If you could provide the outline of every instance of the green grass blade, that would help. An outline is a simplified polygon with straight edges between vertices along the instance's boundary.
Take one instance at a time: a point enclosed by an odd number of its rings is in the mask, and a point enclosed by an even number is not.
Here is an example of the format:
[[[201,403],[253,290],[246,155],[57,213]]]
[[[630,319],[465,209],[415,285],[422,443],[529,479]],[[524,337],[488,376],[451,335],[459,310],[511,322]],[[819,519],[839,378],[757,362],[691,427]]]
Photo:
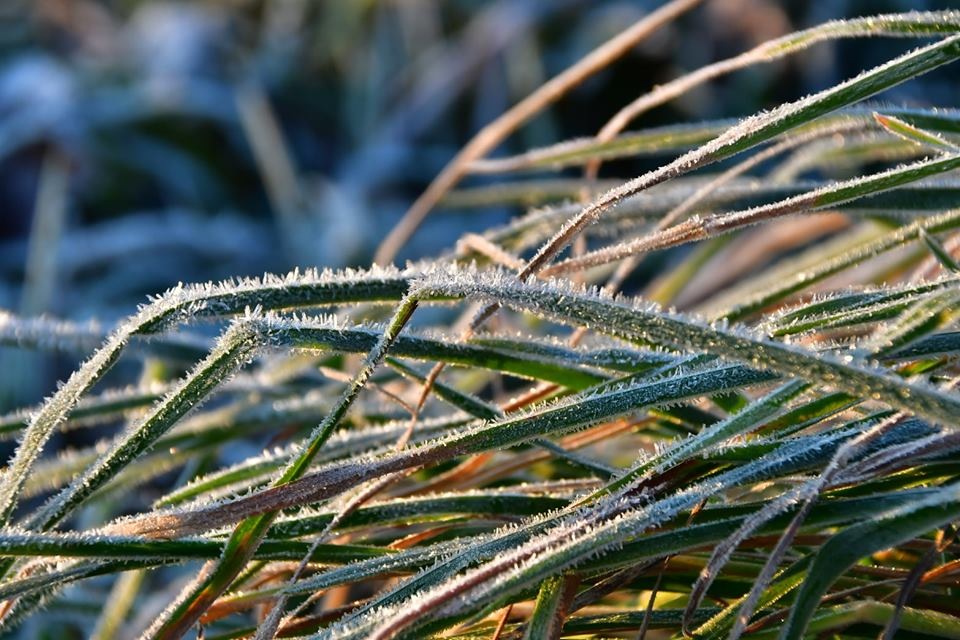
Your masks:
[[[941,526],[960,517],[960,490],[956,485],[952,485],[923,500],[902,508],[893,510],[872,520],[855,525],[842,530],[821,547],[802,585],[786,622],[778,636],[782,640],[791,640],[803,637],[822,596],[826,594],[834,581],[860,559],[873,553],[896,545]]]
[[[847,358],[812,352],[739,329],[730,329],[722,324],[709,324],[682,315],[665,313],[646,305],[632,305],[624,301],[615,301],[552,285],[526,284],[500,274],[490,275],[463,271],[454,276],[425,276],[415,287],[416,294],[424,299],[444,299],[462,297],[494,299],[506,306],[537,313],[565,322],[586,326],[620,337],[657,344],[661,346],[704,352],[806,379],[822,381],[859,397],[880,398],[897,407],[945,424],[954,424],[960,415],[960,400],[931,387],[909,383],[890,373]]]
[[[545,275],[565,273],[616,261],[635,254],[672,247],[690,242],[714,238],[751,225],[806,211],[815,211],[865,197],[960,168],[960,155],[953,154],[888,170],[884,172],[837,183],[822,189],[753,209],[693,218],[669,228],[632,241],[596,250],[581,256],[568,259],[544,270]]]
[[[30,469],[52,433],[67,416],[81,397],[112,367],[132,336],[157,332],[190,318],[239,314],[254,304],[266,309],[276,309],[360,301],[380,301],[400,297],[407,288],[407,279],[396,270],[376,270],[368,273],[346,272],[342,274],[309,272],[302,274],[295,272],[283,278],[267,277],[263,279],[173,289],[143,308],[114,331],[101,347],[63,384],[34,417],[22,437],[18,448],[0,484],[0,525],[8,522],[16,505],[19,492]]]

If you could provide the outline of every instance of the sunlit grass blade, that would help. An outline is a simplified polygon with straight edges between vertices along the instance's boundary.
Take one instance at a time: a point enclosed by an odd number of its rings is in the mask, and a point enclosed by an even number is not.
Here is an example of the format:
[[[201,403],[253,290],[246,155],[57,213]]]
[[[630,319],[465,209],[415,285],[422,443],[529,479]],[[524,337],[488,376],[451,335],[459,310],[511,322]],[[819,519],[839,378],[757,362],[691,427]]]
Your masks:
[[[687,150],[710,140],[733,123],[728,121],[716,121],[700,125],[683,125],[663,127],[625,134],[605,143],[592,138],[570,141],[549,147],[532,150],[521,155],[505,158],[486,159],[474,161],[469,167],[471,172],[477,174],[502,173],[543,169],[556,169],[583,164],[589,160],[654,155]]]
[[[959,146],[934,133],[929,132],[903,121],[895,116],[875,113],[874,118],[884,129],[895,135],[919,145],[943,152],[955,152],[960,150]]]
[[[918,238],[921,232],[936,233],[954,229],[960,226],[960,210],[954,210],[945,213],[921,219],[890,232],[884,236],[864,243],[811,269],[801,272],[769,289],[756,292],[729,309],[715,313],[715,317],[721,317],[732,321],[742,319],[757,311],[832,275],[882,253],[901,247],[905,243]]]
[[[828,208],[838,204],[865,197],[906,184],[960,168],[960,155],[951,155],[938,159],[929,160],[889,170],[885,172],[838,183],[813,192],[753,209],[707,216],[703,218],[693,218],[669,228],[634,241],[599,250],[558,263],[544,270],[544,275],[552,275],[574,271],[615,261],[636,254],[715,237],[755,224],[802,212]]]
[[[524,640],[544,639],[545,640],[559,638],[564,621],[564,610],[567,598],[572,597],[571,586],[575,591],[576,583],[572,576],[556,575],[545,581],[541,586],[531,617],[524,634]]]
[[[840,575],[861,558],[874,552],[888,548],[934,529],[957,518],[960,513],[960,495],[957,485],[944,488],[931,496],[908,506],[893,510],[870,521],[848,527],[837,534],[821,547],[799,591],[789,616],[779,636],[784,640],[803,637],[822,597]]]
[[[813,353],[803,348],[782,343],[749,332],[657,310],[647,306],[629,304],[579,292],[573,289],[554,285],[526,284],[500,274],[491,275],[461,271],[454,277],[427,276],[414,287],[415,294],[423,299],[439,299],[465,297],[498,300],[502,305],[535,312],[558,320],[587,326],[617,336],[667,347],[698,350],[807,379],[813,377],[858,396],[883,398],[892,405],[950,425],[960,416],[960,400],[932,388],[906,382],[896,376],[850,358]]]
[[[764,327],[772,336],[794,335],[814,330],[824,330],[886,320],[895,317],[910,305],[935,292],[958,288],[960,283],[955,276],[947,277],[914,285],[885,288],[881,291],[871,290],[855,293],[841,292],[790,308],[779,314],[770,314]]]
[[[938,329],[951,324],[956,320],[960,303],[960,291],[952,289],[932,293],[911,305],[888,326],[884,327],[858,348],[881,356],[902,349]]]
[[[392,472],[462,456],[521,444],[542,436],[556,436],[642,409],[770,381],[776,377],[771,373],[750,370],[741,366],[727,366],[669,377],[645,383],[612,385],[610,389],[562,399],[518,416],[511,416],[489,424],[480,424],[405,450],[371,459],[352,460],[322,468],[291,486],[288,493],[279,489],[271,491],[268,503],[263,502],[264,495],[255,494],[223,505],[191,510],[147,515],[143,518],[123,523],[123,532],[168,535],[186,535],[190,532],[204,531],[234,522],[241,517],[317,501],[336,495],[358,482],[375,478]]]
[[[302,274],[295,272],[283,278],[270,278],[173,289],[143,308],[114,331],[101,347],[67,380],[33,417],[0,484],[0,523],[8,522],[16,504],[18,493],[32,465],[56,427],[64,420],[77,402],[114,364],[132,336],[157,332],[190,318],[243,313],[250,306],[272,309],[363,301],[379,301],[396,298],[406,290],[407,280],[398,271],[375,271],[368,274],[351,272],[340,274],[309,272]]]

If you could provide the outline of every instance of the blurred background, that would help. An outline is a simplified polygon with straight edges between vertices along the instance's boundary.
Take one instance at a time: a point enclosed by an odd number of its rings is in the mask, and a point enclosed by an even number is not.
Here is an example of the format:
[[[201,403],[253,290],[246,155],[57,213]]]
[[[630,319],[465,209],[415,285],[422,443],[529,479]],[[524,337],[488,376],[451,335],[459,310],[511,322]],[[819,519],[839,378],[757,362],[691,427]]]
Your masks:
[[[6,0],[0,4],[0,308],[110,326],[154,293],[176,284],[287,270],[293,266],[367,265],[378,243],[434,175],[481,126],[661,2],[650,0],[253,0],[168,1]],[[777,36],[831,19],[895,11],[948,8],[955,3],[918,0],[709,0],[587,82],[519,131],[496,154],[504,155],[596,132],[619,108],[654,85]],[[915,46],[916,42],[879,40],[820,44],[801,55],[735,74],[646,115],[635,127],[746,115],[821,89]],[[0,410],[37,401],[76,366],[76,356],[31,355],[0,350]],[[519,213],[518,209],[437,210],[400,255],[401,261],[439,253],[466,231],[479,231]],[[957,106],[960,89],[948,67],[882,96],[902,104]],[[650,159],[609,163],[604,175],[630,177],[649,167]]]

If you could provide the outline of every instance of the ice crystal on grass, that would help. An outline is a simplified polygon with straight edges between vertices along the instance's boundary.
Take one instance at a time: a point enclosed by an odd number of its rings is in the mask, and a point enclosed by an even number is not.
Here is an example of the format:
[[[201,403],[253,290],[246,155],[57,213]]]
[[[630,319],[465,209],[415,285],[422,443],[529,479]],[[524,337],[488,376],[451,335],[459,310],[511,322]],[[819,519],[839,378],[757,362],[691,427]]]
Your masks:
[[[470,234],[441,256],[399,269],[313,270],[172,287],[114,326],[0,314],[0,341],[5,347],[80,354],[87,359],[44,403],[0,415],[0,436],[19,438],[0,483],[0,630],[10,631],[49,604],[78,611],[76,594],[105,593],[95,577],[126,574],[94,629],[114,628],[129,607],[146,639],[175,640],[202,624],[205,634],[367,639],[492,635],[488,615],[503,616],[503,637],[553,632],[619,634],[653,621],[675,634],[708,619],[697,633],[741,635],[759,610],[791,604],[787,619],[766,617],[764,631],[790,638],[839,632],[852,618],[925,635],[957,636],[956,623],[928,608],[950,594],[941,579],[957,561],[951,523],[960,515],[951,462],[960,448],[958,378],[958,155],[959,111],[861,102],[960,57],[960,12],[917,12],[826,22],[668,80],[617,112],[599,134],[492,160],[468,148],[426,199],[457,206],[553,202],[481,234]],[[632,119],[714,78],[795,53],[821,41],[875,36],[927,39],[927,44],[815,94],[736,120],[683,123],[622,133]],[[898,561],[918,560],[903,582],[891,586],[860,570],[856,591],[833,584],[865,555],[896,547]],[[632,179],[595,179],[601,160],[667,153],[679,157]],[[452,189],[465,174],[537,171],[578,166],[585,174]],[[663,597],[651,598],[649,619],[635,608],[667,581],[689,611],[662,610]],[[716,579],[731,602],[720,611],[701,602]],[[81,428],[61,439],[84,443],[43,456],[55,434]],[[697,1],[672,0],[651,16],[678,15]],[[172,584],[187,574],[193,581],[157,601],[157,583]],[[900,589],[898,605],[878,608],[860,597],[887,598]],[[139,382],[114,364],[143,362]],[[590,56],[627,50],[619,36]],[[600,603],[611,615],[583,616],[582,609]],[[710,174],[710,166],[740,155],[733,166]],[[534,113],[526,114],[499,132],[501,140]],[[537,598],[531,615],[523,607],[500,610]],[[842,596],[849,605],[819,607]],[[670,248],[696,241],[692,252]]]

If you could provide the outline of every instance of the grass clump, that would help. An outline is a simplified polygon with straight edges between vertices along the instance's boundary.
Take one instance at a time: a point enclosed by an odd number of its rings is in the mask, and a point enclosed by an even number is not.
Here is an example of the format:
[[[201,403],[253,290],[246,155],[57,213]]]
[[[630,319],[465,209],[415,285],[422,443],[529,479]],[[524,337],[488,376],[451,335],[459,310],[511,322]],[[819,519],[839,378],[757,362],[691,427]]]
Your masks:
[[[0,630],[13,633],[49,609],[76,607],[97,638],[125,631],[160,640],[204,632],[206,638],[535,638],[660,636],[797,638],[833,634],[960,638],[955,522],[960,518],[960,447],[958,239],[960,235],[960,113],[948,108],[902,107],[864,101],[960,58],[960,13],[898,13],[827,24],[781,38],[663,84],[624,108],[597,135],[498,159],[484,157],[534,115],[698,2],[674,0],[650,14],[546,84],[468,143],[383,243],[376,260],[387,264],[434,207],[524,202],[540,205],[497,229],[467,234],[449,252],[417,263],[180,286],[158,296],[112,330],[3,313],[0,342],[20,348],[81,352],[87,359],[44,403],[0,417],[0,435],[18,442],[0,483]],[[645,112],[719,76],[782,58],[823,40],[869,36],[919,38],[920,46],[817,93],[741,119],[623,131]],[[627,181],[598,177],[601,161],[662,154],[676,158]],[[43,457],[57,433],[120,423],[91,447]],[[484,173],[516,176],[503,184],[457,189],[461,179]],[[117,381],[116,362],[143,361],[141,381]],[[111,595],[96,616],[79,605],[106,585]],[[134,630],[135,611],[158,612]],[[524,174],[576,170],[560,178]]]

